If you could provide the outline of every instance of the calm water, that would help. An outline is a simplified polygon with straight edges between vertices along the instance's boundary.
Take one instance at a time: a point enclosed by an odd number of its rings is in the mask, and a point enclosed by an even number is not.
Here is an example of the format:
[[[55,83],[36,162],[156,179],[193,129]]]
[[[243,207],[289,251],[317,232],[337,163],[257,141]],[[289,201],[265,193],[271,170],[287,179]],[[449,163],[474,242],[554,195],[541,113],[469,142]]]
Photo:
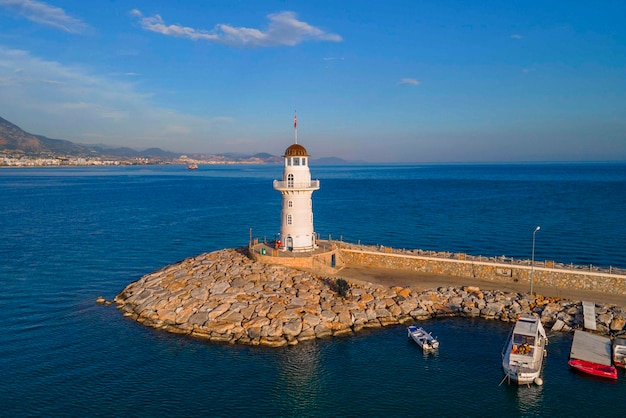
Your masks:
[[[157,167],[17,169],[0,169],[0,371],[0,416],[388,416],[434,414],[446,416],[552,415],[557,416],[623,416],[626,382],[623,371],[617,383],[594,380],[571,372],[566,365],[572,335],[558,334],[551,337],[543,387],[521,388],[497,385],[501,382],[500,352],[510,325],[492,321],[449,319],[425,322],[442,343],[438,354],[426,356],[407,339],[402,326],[277,349],[215,345],[149,329],[123,318],[115,308],[94,304],[98,295],[111,299],[129,283],[156,269],[198,253],[247,244],[251,227],[254,236],[271,239],[279,228],[280,194],[272,189],[272,180],[281,178],[282,166],[201,167],[192,173],[183,167]],[[535,258],[575,264],[626,267],[626,164],[573,165],[531,165],[313,166],[312,176],[321,180],[321,189],[313,195],[316,231],[322,236],[354,242],[479,255],[530,258],[532,232],[538,224]]]

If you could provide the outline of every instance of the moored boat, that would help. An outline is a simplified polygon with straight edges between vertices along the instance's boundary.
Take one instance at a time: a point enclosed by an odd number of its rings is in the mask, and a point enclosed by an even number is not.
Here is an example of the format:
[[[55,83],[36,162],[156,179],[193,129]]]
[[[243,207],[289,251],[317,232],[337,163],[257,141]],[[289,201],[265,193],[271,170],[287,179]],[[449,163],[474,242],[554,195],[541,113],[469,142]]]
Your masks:
[[[548,343],[547,336],[539,318],[532,316],[520,316],[517,321],[511,332],[503,349],[502,356],[502,366],[506,378],[518,384],[530,384],[534,382],[539,385],[543,383],[541,376],[544,359],[547,353],[545,348]]]
[[[431,335],[431,333],[426,332],[423,328],[415,326],[410,326],[407,328],[408,338],[412,339],[425,351],[429,351],[433,350],[438,349],[439,343],[437,339]]]
[[[613,340],[612,350],[613,364],[617,367],[626,368],[626,339],[621,338],[617,338]]]
[[[195,170],[198,169],[198,165],[194,163],[187,165],[187,169],[191,170]]]
[[[612,379],[617,379],[617,369],[611,365],[611,343],[609,338],[576,329],[574,335],[568,365],[578,371],[595,376]]]
[[[583,360],[575,359],[570,359],[567,364],[574,369],[582,372],[591,375],[613,379],[617,379],[617,371],[615,367],[587,361]]]

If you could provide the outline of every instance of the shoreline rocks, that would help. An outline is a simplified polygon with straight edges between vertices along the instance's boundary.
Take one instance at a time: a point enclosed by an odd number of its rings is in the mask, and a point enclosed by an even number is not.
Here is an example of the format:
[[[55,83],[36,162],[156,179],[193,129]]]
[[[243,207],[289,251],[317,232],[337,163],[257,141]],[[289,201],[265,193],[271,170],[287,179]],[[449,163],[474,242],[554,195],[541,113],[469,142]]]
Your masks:
[[[497,291],[490,291],[470,286],[421,290],[411,287],[388,287],[364,282],[352,283],[345,299],[332,290],[335,280],[282,266],[257,263],[246,256],[247,248],[221,250],[189,258],[146,275],[129,285],[114,298],[117,306],[123,314],[147,326],[217,342],[277,347],[309,340],[353,333],[365,328],[375,328],[439,317],[476,317],[506,321],[515,321],[518,314],[533,314],[540,317],[545,326],[561,331],[568,331],[582,327],[583,320],[581,303],[562,299]],[[614,306],[596,305],[598,332],[607,335],[626,334],[626,309]]]

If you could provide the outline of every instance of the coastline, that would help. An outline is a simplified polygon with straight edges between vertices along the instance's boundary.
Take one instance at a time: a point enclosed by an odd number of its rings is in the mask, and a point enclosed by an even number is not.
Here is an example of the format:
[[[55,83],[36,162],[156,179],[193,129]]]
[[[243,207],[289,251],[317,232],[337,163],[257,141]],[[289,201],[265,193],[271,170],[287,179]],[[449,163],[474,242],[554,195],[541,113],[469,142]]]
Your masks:
[[[150,327],[221,343],[273,346],[293,345],[307,340],[354,333],[364,328],[376,328],[440,317],[475,317],[513,322],[519,314],[532,314],[539,317],[546,327],[566,332],[583,327],[581,300],[569,300],[563,296],[532,295],[512,289],[497,289],[498,283],[472,283],[465,278],[447,276],[427,275],[381,269],[360,269],[349,266],[335,275],[319,276],[313,273],[288,267],[254,262],[247,254],[247,248],[221,250],[192,257],[149,274],[129,285],[114,298],[118,308],[124,315]],[[620,335],[626,331],[626,309],[622,306],[600,303],[595,306],[599,334]],[[333,291],[334,282],[340,277],[348,280],[350,288],[345,299]]]

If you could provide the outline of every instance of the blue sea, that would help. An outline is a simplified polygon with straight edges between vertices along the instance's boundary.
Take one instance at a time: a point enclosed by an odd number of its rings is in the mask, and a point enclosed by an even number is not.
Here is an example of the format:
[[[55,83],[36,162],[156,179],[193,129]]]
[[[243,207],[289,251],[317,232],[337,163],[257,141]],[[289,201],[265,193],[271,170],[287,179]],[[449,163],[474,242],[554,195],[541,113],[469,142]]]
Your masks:
[[[280,227],[281,195],[272,188],[272,180],[282,178],[282,165],[237,166],[203,166],[192,172],[181,166],[160,166],[0,169],[0,417],[46,416],[201,417],[252,416],[310,417],[414,416],[623,416],[626,399],[626,374],[621,370],[617,383],[594,379],[574,373],[566,366],[572,334],[551,334],[543,386],[519,387],[502,384],[500,353],[511,324],[475,319],[433,319],[422,324],[442,341],[438,354],[425,355],[407,337],[402,325],[275,349],[212,344],[147,328],[123,317],[115,307],[95,304],[99,295],[111,300],[129,283],[161,267],[204,252],[247,245],[250,236],[272,240]],[[321,189],[313,194],[315,229],[320,237],[372,245],[529,259],[531,255],[532,234],[537,224],[535,259],[604,267],[626,268],[626,164],[394,165],[311,166],[312,177],[321,181]]]

